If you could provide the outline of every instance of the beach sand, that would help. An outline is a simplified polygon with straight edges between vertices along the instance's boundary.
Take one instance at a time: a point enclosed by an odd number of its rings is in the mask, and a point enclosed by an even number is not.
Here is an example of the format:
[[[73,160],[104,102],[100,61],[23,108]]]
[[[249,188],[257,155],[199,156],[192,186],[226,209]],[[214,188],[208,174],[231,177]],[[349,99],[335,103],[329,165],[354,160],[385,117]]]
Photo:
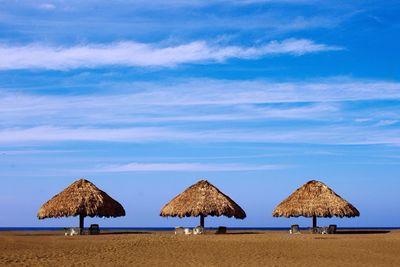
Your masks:
[[[0,232],[0,266],[154,266],[400,266],[400,231],[376,231],[370,232],[352,232],[333,235],[314,235],[306,233],[298,235],[290,235],[286,232],[272,231],[230,231],[230,234],[223,235],[207,234],[199,236],[176,236],[171,232],[136,232],[106,233],[96,236],[64,236],[62,232]]]

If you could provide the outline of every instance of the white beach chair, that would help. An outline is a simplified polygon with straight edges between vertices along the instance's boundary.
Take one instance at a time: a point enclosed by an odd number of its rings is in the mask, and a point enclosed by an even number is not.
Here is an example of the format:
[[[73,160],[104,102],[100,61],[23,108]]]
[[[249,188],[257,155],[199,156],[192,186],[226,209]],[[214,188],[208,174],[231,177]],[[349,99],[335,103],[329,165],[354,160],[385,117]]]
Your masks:
[[[66,236],[70,235],[68,236],[78,235],[80,231],[79,232],[79,228],[64,228],[65,232],[65,236]]]
[[[328,227],[322,227],[321,230],[321,234],[328,234],[329,232],[329,231]]]
[[[184,228],[182,227],[175,227],[175,235],[181,235],[185,234]]]
[[[321,234],[322,232],[322,227],[312,227],[311,229],[310,227],[310,232],[313,234]]]
[[[184,228],[184,234],[187,235],[191,235],[192,234],[192,230],[189,228]]]
[[[201,226],[197,226],[197,227],[193,229],[193,233],[194,235],[203,234],[204,232],[204,228]]]

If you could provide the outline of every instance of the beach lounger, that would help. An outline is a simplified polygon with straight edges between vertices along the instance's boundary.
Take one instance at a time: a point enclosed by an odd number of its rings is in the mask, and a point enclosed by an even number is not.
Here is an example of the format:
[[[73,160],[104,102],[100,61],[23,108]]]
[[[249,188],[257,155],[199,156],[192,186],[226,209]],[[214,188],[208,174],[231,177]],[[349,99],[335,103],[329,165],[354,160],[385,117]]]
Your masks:
[[[193,233],[194,235],[203,234],[204,232],[204,228],[201,226],[197,226],[197,227],[193,229]]]
[[[310,228],[311,233],[316,234],[332,234],[336,233],[336,225],[331,225],[328,227],[318,227]]]
[[[299,225],[297,224],[293,225],[292,225],[289,231],[290,234],[300,234]]]
[[[320,227],[312,227],[311,229],[310,227],[310,232],[313,234],[321,234],[322,232],[322,228]]]
[[[65,236],[67,236],[70,235],[68,236],[78,235],[80,232],[79,228],[64,228],[65,232]]]
[[[175,227],[175,235],[181,235],[185,234],[184,229],[183,227]]]
[[[95,235],[100,233],[99,225],[97,224],[91,224],[91,226],[89,228],[89,234],[91,235]]]
[[[218,227],[218,228],[216,232],[216,234],[226,234],[227,230],[227,228],[223,226],[222,226]]]
[[[193,231],[191,230],[193,229],[188,228],[184,228],[184,234],[187,235],[191,235]]]
[[[330,225],[329,224],[328,231],[327,230],[328,234],[336,234],[337,229],[337,225]]]

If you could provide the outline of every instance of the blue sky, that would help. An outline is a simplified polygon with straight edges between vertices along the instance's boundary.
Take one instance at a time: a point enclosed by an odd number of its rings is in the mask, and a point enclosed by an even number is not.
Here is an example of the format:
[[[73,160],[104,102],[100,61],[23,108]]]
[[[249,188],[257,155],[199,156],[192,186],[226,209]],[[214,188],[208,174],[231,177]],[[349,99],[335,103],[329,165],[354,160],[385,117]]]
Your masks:
[[[89,219],[105,226],[129,227],[195,225],[198,219],[166,219],[158,216],[160,208],[173,197],[198,180],[205,178],[229,195],[247,212],[247,219],[207,218],[206,225],[276,227],[299,223],[303,226],[311,225],[309,219],[271,218],[272,209],[297,188],[311,179],[322,180],[361,211],[360,218],[320,220],[322,225],[336,223],[340,226],[400,226],[400,215],[392,212],[400,208],[398,196],[400,165],[400,54],[397,49],[400,45],[400,4],[396,1],[349,1],[276,0],[150,1],[71,1],[0,1],[0,179],[0,210],[7,215],[0,218],[0,226],[54,226],[77,225],[77,218],[37,220],[36,213],[42,204],[78,178],[85,177],[123,204],[127,212],[127,217],[112,219]]]

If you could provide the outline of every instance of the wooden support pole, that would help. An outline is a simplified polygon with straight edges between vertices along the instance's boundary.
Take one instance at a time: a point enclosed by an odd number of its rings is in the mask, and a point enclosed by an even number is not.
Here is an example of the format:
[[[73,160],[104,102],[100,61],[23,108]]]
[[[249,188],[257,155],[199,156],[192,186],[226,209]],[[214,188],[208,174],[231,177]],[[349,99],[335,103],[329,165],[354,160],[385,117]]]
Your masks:
[[[84,226],[84,217],[81,213],[79,216],[79,224],[80,232],[81,236],[83,234]]]
[[[313,228],[317,227],[317,219],[316,215],[313,215]]]

